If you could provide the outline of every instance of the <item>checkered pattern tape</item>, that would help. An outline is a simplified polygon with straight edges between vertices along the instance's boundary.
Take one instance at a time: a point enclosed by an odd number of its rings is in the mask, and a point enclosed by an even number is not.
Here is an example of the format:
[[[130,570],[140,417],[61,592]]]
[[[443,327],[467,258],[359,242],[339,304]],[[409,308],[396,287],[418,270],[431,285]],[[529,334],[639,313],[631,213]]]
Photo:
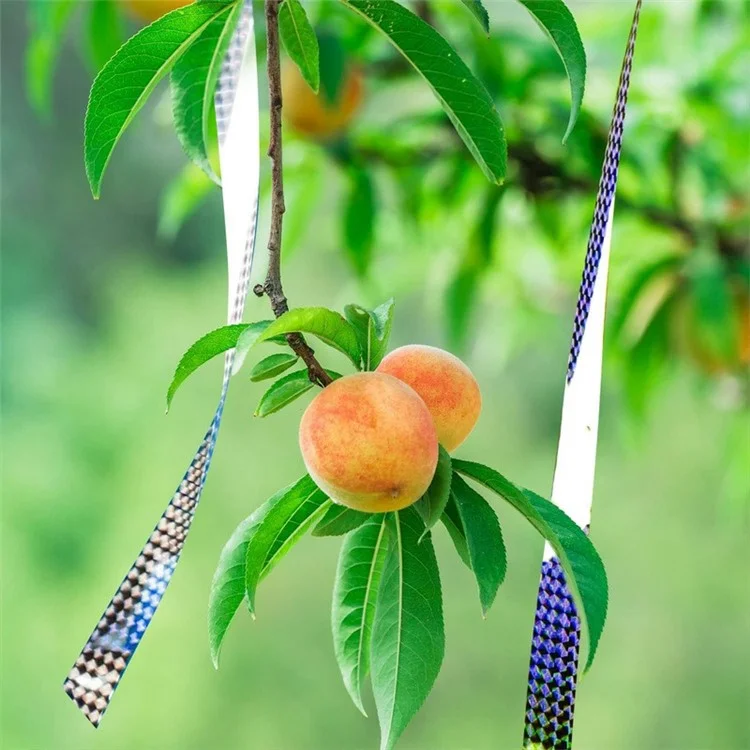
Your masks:
[[[205,437],[181,483],[153,532],[105,611],[95,629],[64,682],[64,689],[93,725],[97,726],[162,597],[175,569],[193,518],[209,465],[219,419],[216,419]]]
[[[571,747],[580,634],[580,624],[573,599],[567,587],[563,570],[556,557],[543,561],[535,618],[530,661],[525,720],[524,747],[528,750],[567,750]],[[616,187],[627,98],[642,0],[637,1],[622,68],[588,244],[582,280],[575,314],[573,334],[567,370],[567,383],[573,378],[592,298],[611,206]]]
[[[574,320],[574,325],[567,370],[567,382],[573,377],[584,334],[598,272],[604,238],[606,233],[610,211],[616,188],[622,141],[623,130],[634,49],[642,0],[638,0],[624,59],[608,139],[589,237],[584,266]]]
[[[224,142],[234,103],[236,90],[242,64],[247,38],[250,28],[252,9],[251,0],[246,0],[244,5],[233,37],[227,50],[220,74],[214,99],[216,120],[219,143]]]
[[[180,557],[208,472],[224,407],[233,360],[233,351],[226,355],[223,381],[219,403],[211,423],[179,486],[154,530],[111,601],[64,682],[64,689],[94,727],[98,726],[125,671],[162,598]],[[225,133],[232,106],[252,13],[251,2],[247,0],[228,51],[217,86],[216,100],[217,122],[220,137]],[[249,281],[257,217],[257,201],[236,287],[229,323],[241,321]]]
[[[556,557],[543,563],[535,617],[528,685],[525,733],[525,743],[527,747],[536,743],[542,748],[554,750],[567,750],[571,744],[580,630],[580,626],[573,600],[567,588],[563,569]]]

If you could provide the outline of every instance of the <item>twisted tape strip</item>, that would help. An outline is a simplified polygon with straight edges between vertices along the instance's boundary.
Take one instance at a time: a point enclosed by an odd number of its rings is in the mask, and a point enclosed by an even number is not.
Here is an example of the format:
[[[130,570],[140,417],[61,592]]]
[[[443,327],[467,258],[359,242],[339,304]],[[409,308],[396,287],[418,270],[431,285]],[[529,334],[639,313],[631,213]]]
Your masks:
[[[614,205],[631,69],[642,2],[637,0],[619,82],[590,233],[576,309],[566,377],[561,428],[551,499],[588,533],[592,502],[598,425],[606,294]],[[571,748],[580,639],[580,621],[560,563],[548,543],[544,553],[532,639],[525,716],[524,746],[526,750],[567,750]]]
[[[131,567],[64,681],[64,690],[93,726],[98,726],[125,671],[154,615],[179,560],[207,475],[219,430],[235,353],[227,352],[220,397],[212,420],[181,482],[141,552]],[[250,0],[245,1],[222,68],[215,97],[220,159],[222,172],[228,271],[228,323],[238,323],[242,318],[253,259],[257,224],[259,181],[258,91],[252,8]]]

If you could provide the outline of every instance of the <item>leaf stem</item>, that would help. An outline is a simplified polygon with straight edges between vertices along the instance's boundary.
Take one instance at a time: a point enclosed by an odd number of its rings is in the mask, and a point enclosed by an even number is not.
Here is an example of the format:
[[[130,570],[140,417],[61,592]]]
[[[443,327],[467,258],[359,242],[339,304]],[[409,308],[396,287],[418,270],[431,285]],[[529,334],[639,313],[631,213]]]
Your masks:
[[[282,99],[278,13],[281,0],[265,0],[265,12],[267,31],[267,61],[270,119],[270,139],[268,153],[272,164],[271,221],[268,244],[269,258],[268,269],[263,291],[268,296],[274,315],[278,318],[290,309],[281,282],[281,254],[283,219],[285,208],[283,176],[282,123]],[[289,346],[306,364],[311,382],[324,387],[333,381],[317,360],[312,349],[301,334],[293,333],[286,336]]]

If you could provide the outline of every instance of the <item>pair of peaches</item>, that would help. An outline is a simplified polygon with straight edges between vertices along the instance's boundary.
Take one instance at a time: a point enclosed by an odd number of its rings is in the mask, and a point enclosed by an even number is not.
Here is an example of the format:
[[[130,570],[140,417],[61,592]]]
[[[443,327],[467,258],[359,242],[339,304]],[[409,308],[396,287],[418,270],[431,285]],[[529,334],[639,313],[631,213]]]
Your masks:
[[[428,489],[436,470],[440,444],[449,453],[459,446],[474,428],[481,409],[481,396],[476,379],[462,361],[444,350],[422,345],[409,345],[394,350],[384,358],[376,370],[342,377],[323,389],[310,404],[302,417],[299,433],[300,448],[307,470],[314,481],[334,502],[359,511],[377,513],[399,510],[417,501]]]

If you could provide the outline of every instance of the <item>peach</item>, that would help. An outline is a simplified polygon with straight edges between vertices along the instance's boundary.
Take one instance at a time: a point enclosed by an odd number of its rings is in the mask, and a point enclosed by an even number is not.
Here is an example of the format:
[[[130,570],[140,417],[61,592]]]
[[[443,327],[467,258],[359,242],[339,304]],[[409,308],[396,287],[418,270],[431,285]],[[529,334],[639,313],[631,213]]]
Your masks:
[[[299,438],[302,455],[309,474],[320,488],[335,502],[364,512],[386,512],[404,508],[418,500],[428,488],[436,470],[438,455],[438,441],[433,421],[425,404],[410,387],[390,375],[374,372],[366,372],[343,377],[323,389],[308,406],[301,420]]]
[[[377,371],[394,376],[411,387],[424,401],[434,421],[440,444],[449,452],[458,447],[472,431],[480,414],[482,402],[478,383],[469,369],[462,361],[447,351],[424,345],[407,345],[390,352],[378,366]]]
[[[193,0],[121,0],[129,9],[133,15],[144,21],[151,22],[171,11],[190,4]]]
[[[284,107],[283,111],[286,121],[292,129],[301,135],[314,140],[327,140],[337,135],[350,124],[360,107],[364,92],[363,77],[360,69],[352,65],[347,65],[342,85],[337,100],[333,102],[328,102],[322,92],[315,94],[304,80],[296,65],[286,61],[282,68],[282,91]]]

